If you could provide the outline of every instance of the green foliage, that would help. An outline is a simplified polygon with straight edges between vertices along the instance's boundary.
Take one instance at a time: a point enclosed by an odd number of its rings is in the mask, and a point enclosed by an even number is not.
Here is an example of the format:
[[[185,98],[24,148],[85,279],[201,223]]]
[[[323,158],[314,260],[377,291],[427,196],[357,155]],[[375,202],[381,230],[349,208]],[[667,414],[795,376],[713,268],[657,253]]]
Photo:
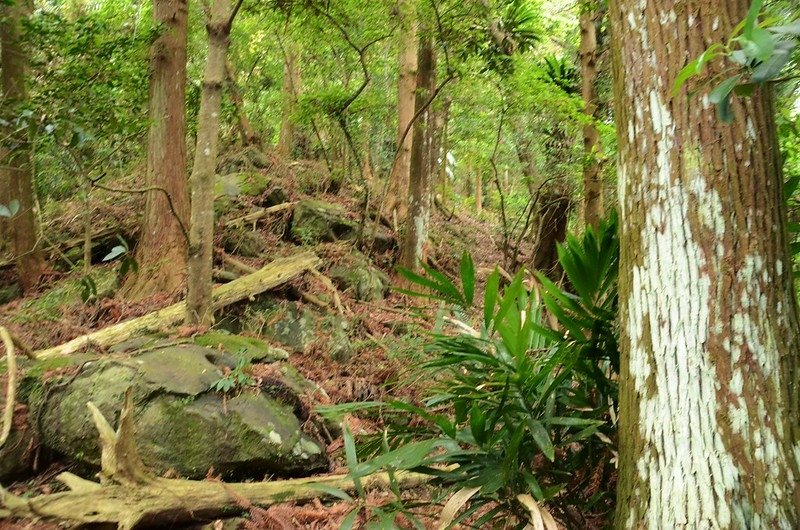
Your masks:
[[[402,271],[403,276],[428,292],[417,293],[455,306],[449,321],[456,324],[457,335],[435,334],[426,348],[431,358],[421,366],[426,379],[437,381],[421,406],[399,401],[387,402],[383,413],[391,422],[379,447],[375,439],[365,442],[363,450],[380,455],[371,460],[371,470],[381,468],[378,464],[400,457],[405,466],[430,474],[451,491],[477,487],[469,507],[455,523],[490,503],[497,504],[476,525],[480,526],[502,511],[516,515],[521,522],[527,520],[529,510],[518,500],[518,495],[530,493],[536,500],[561,506],[576,505],[591,509],[597,502],[607,507],[612,501],[599,489],[587,497],[580,494],[588,484],[574,483],[581,470],[605,465],[610,457],[613,426],[608,415],[616,400],[616,388],[607,362],[617,360],[615,326],[617,259],[616,223],[614,219],[605,222],[598,232],[588,231],[581,240],[573,237],[561,250],[560,259],[577,293],[567,293],[549,283],[542,294],[546,307],[574,329],[546,328],[541,307],[526,288],[524,270],[503,288],[497,270],[486,279],[479,327],[473,330],[465,316],[474,301],[475,273],[469,254],[462,257],[460,286],[428,267],[424,276]],[[438,443],[439,452],[422,451],[421,442]],[[445,469],[435,464],[453,466]]]
[[[211,384],[210,389],[225,394],[237,392],[246,387],[255,385],[256,381],[249,372],[250,365],[247,357],[243,355],[244,351],[239,351],[236,366],[219,379]]]
[[[673,94],[677,94],[688,80],[701,74],[710,61],[726,57],[734,66],[723,71],[708,82],[715,85],[709,94],[709,101],[716,105],[718,115],[721,121],[728,123],[732,122],[731,100],[734,95],[749,97],[756,87],[777,80],[785,68],[790,62],[800,36],[800,20],[783,25],[781,17],[762,17],[763,0],[753,0],[746,18],[735,27],[726,44],[715,43],[683,68],[674,82]]]
[[[540,330],[555,341],[563,341],[567,346],[580,352],[580,358],[588,363],[584,369],[590,370],[605,361],[609,362],[615,372],[619,373],[619,352],[617,340],[616,317],[618,306],[617,282],[619,265],[619,242],[617,234],[617,218],[615,214],[603,221],[597,230],[589,226],[581,238],[569,233],[565,243],[558,247],[559,261],[565,273],[572,292],[563,290],[541,273],[536,274],[542,285],[542,300],[549,312],[555,316],[566,334],[544,328]]]
[[[107,255],[102,258],[102,262],[109,262],[114,260],[120,258],[120,263],[117,272],[117,283],[120,284],[124,278],[129,272],[138,273],[138,263],[130,249],[127,241],[119,235],[117,235],[120,244],[112,248]]]

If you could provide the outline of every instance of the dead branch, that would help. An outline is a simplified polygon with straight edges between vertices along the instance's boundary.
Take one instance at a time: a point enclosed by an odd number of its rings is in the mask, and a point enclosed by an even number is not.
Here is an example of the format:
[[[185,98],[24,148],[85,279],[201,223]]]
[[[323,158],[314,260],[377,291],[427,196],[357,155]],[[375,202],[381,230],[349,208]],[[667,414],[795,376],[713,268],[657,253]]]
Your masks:
[[[308,270],[321,265],[321,260],[311,252],[305,252],[289,257],[276,259],[261,269],[227,284],[216,287],[212,293],[212,310],[217,310],[248,297],[252,297],[286,282]],[[146,331],[162,330],[182,320],[186,310],[186,305],[183,301],[152,313],[81,336],[61,345],[36,352],[37,358],[44,359],[66,355],[77,352],[94,344],[101,346],[110,346]]]
[[[17,380],[16,382],[17,370],[14,342],[8,330],[4,327],[0,326],[0,338],[3,342],[5,347],[7,360],[7,388],[4,412],[3,415],[3,427],[0,433],[0,449],[4,445],[10,434],[13,421],[13,415],[16,402],[16,392]]]

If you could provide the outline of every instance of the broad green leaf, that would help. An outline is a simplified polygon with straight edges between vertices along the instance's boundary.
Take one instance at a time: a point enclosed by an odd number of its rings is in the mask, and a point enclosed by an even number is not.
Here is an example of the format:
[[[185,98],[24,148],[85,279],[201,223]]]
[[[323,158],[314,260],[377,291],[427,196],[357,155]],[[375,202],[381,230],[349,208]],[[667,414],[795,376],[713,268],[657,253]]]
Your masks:
[[[473,436],[478,443],[482,445],[486,441],[485,424],[485,416],[476,402],[470,410],[470,427]]]
[[[713,104],[717,105],[728,97],[736,85],[741,79],[743,75],[739,74],[727,79],[715,87],[709,94],[709,101]]]
[[[762,83],[775,78],[779,75],[789,61],[792,53],[795,47],[795,43],[788,41],[778,42],[776,47],[769,57],[757,67],[753,71],[751,78],[752,83]]]
[[[104,262],[108,262],[127,252],[126,248],[120,245],[116,245],[118,246],[113,247],[109,253],[101,259]]]
[[[672,95],[677,96],[686,81],[697,74],[697,69],[699,62],[697,58],[686,65],[679,73],[674,82],[672,90]]]
[[[776,42],[774,37],[771,33],[761,28],[757,27],[753,29],[751,38],[743,37],[739,40],[742,49],[748,57],[761,61],[767,61],[771,56],[775,50],[776,46]]]
[[[354,439],[347,425],[344,425],[343,432],[343,438],[345,449],[345,454],[348,467],[350,471],[350,475],[354,483],[355,488],[358,494],[363,498],[365,497],[365,492],[359,476],[356,473],[356,469],[358,465],[358,461],[355,443]]]
[[[10,213],[10,217],[15,215],[19,212],[20,208],[20,203],[17,199],[13,199],[9,202],[8,209]]]
[[[310,489],[320,491],[324,493],[329,496],[337,498],[348,502],[352,502],[353,498],[346,492],[342,489],[336,488],[322,484],[312,484],[314,483],[308,485]]]
[[[460,268],[461,280],[465,300],[467,305],[471,306],[474,300],[475,284],[476,279],[475,274],[475,268],[474,263],[469,253],[464,252],[462,256]]]
[[[763,0],[753,0],[746,16],[743,29],[743,36],[748,39],[751,39],[754,31],[757,20],[763,4]]]
[[[494,309],[496,304],[499,291],[499,284],[500,276],[499,271],[497,268],[488,276],[485,287],[484,302],[484,325],[489,332],[494,314]]]
[[[552,441],[547,430],[540,421],[532,419],[528,419],[528,427],[534,441],[538,446],[542,452],[551,462],[554,461],[555,451]]]
[[[347,514],[342,521],[340,525],[340,530],[352,530],[361,508],[357,507]]]
[[[10,218],[12,215],[8,207],[4,205],[0,204],[0,217],[3,217]]]

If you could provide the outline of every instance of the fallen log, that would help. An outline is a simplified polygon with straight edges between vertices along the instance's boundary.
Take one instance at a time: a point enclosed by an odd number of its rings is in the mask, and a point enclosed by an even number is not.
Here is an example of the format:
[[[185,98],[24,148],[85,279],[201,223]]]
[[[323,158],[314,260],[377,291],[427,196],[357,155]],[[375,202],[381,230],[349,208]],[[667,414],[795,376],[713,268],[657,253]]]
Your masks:
[[[253,273],[217,287],[212,292],[212,307],[215,311],[240,300],[257,295],[284,283],[300,274],[321,264],[321,260],[313,253],[306,252],[292,256],[277,259]],[[162,309],[76,338],[61,345],[35,352],[36,359],[45,359],[67,355],[83,350],[92,344],[105,347],[118,343],[143,332],[161,330],[180,322],[185,316],[185,302],[182,301]]]
[[[355,488],[351,477],[344,475],[254,483],[226,483],[218,481],[198,481],[158,478],[148,474],[140,460],[134,441],[132,393],[130,387],[126,393],[118,428],[115,432],[93,403],[88,404],[100,436],[101,450],[101,483],[90,481],[69,473],[63,473],[57,478],[72,491],[27,498],[18,497],[0,488],[0,518],[40,518],[84,524],[116,524],[121,529],[151,526],[165,527],[178,523],[197,522],[244,511],[246,505],[266,506],[279,502],[300,501],[331,496],[331,490],[351,490]],[[430,476],[397,470],[392,476],[405,487],[418,485],[430,480]],[[377,473],[360,479],[364,487],[385,487],[391,483],[389,473]]]
[[[293,208],[296,202],[289,202],[257,210],[249,214],[223,222],[223,226],[228,227],[235,227],[244,225],[246,223],[254,222],[272,213]]]

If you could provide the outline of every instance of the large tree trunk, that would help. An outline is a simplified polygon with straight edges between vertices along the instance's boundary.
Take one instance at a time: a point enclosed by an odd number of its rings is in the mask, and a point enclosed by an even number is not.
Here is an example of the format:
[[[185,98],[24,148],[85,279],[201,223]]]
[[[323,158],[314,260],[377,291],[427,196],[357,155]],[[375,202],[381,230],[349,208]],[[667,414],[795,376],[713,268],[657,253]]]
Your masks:
[[[584,208],[584,219],[586,226],[598,227],[602,211],[602,191],[598,158],[598,152],[600,148],[599,135],[596,124],[597,114],[597,93],[596,89],[597,69],[597,54],[596,20],[598,16],[598,11],[596,5],[591,4],[583,7],[580,16],[580,53],[582,96],[584,103],[584,111],[587,116],[587,121],[583,127],[584,158],[583,162]]]
[[[409,184],[409,209],[401,252],[400,265],[410,270],[418,271],[420,262],[424,257],[424,246],[427,240],[431,200],[431,176],[425,157],[430,153],[429,144],[430,137],[427,132],[431,119],[430,106],[414,121]],[[428,36],[422,36],[419,41],[418,66],[416,85],[415,112],[422,108],[430,97],[430,80],[433,74],[434,56],[433,42]]]
[[[417,83],[417,65],[418,57],[417,24],[413,0],[400,0],[399,7],[401,14],[401,47],[399,64],[400,68],[398,80],[398,133],[399,151],[393,166],[387,185],[387,190],[382,209],[384,218],[399,222],[406,218],[408,211],[408,197],[413,131],[403,136],[415,113],[415,94]]]
[[[21,38],[21,21],[30,14],[31,6],[28,0],[17,0],[14,5],[3,7],[1,12],[0,35],[2,42],[2,52],[0,58],[2,67],[3,114],[10,125],[6,131],[6,145],[3,150],[2,179],[0,185],[7,186],[1,202],[7,206],[15,199],[19,204],[19,211],[8,221],[6,229],[11,236],[18,277],[24,292],[37,285],[45,266],[38,242],[39,236],[34,209],[35,205],[32,179],[31,154],[26,128],[21,129],[15,124],[21,105],[27,101],[26,74],[28,63],[28,52]]]
[[[187,323],[210,325],[213,321],[213,312],[211,308],[214,222],[214,178],[217,161],[220,114],[223,85],[227,76],[226,66],[231,26],[231,0],[214,0],[206,25],[208,37],[208,48],[199,113],[196,151],[191,179],[191,219],[187,289]]]
[[[619,191],[621,215],[621,256],[620,277],[621,349],[618,512],[617,528],[800,529],[800,435],[800,372],[798,368],[800,332],[787,239],[779,155],[770,89],[758,89],[751,98],[733,102],[734,123],[721,124],[705,93],[671,95],[671,88],[681,68],[713,43],[723,42],[746,13],[750,0],[654,1],[614,0],[611,5],[619,161]],[[716,76],[730,65],[714,61],[708,76]]]
[[[282,110],[279,140],[276,152],[285,157],[291,157],[296,145],[296,131],[294,114],[301,87],[301,81],[299,65],[300,51],[297,43],[290,38],[284,48],[284,69],[282,91]]]
[[[151,72],[149,94],[149,115],[151,121],[148,138],[146,186],[154,188],[147,193],[144,221],[136,256],[139,267],[139,274],[126,285],[126,292],[130,298],[140,298],[156,293],[173,293],[182,287],[187,261],[188,234],[186,228],[189,210],[189,203],[186,173],[185,102],[187,23],[187,0],[154,0],[153,12],[155,22],[163,27],[163,31],[151,47]]]

